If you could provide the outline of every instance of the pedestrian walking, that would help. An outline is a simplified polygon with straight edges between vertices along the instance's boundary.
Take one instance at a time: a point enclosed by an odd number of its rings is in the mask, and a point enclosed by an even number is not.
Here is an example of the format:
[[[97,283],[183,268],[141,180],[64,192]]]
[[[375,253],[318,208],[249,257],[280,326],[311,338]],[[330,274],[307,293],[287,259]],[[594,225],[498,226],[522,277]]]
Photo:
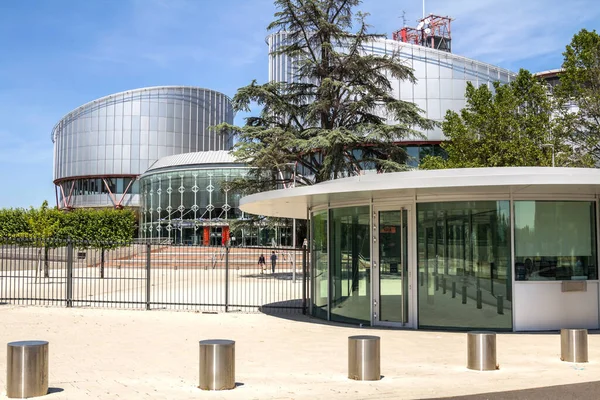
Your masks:
[[[271,257],[272,271],[273,275],[275,272],[276,265],[277,261],[277,256],[275,252],[276,251],[272,251]]]
[[[264,255],[262,254],[260,254],[258,261],[258,265],[260,269],[261,267],[261,274],[263,274],[266,268],[266,264]]]

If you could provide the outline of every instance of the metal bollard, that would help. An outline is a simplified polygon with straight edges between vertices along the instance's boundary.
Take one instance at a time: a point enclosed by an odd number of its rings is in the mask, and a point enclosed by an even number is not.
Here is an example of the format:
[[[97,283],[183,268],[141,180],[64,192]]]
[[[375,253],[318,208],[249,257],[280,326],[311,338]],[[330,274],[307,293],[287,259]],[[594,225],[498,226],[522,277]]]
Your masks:
[[[445,275],[442,279],[442,282],[443,294],[446,294],[447,288],[447,284]]]
[[[492,332],[469,332],[467,340],[467,349],[468,353],[467,368],[473,370],[486,371],[499,369],[498,368],[496,357],[496,334]]]
[[[380,337],[376,336],[361,335],[359,336],[350,336],[348,339],[348,378],[355,380],[381,380],[380,369]]]
[[[435,286],[435,291],[438,291],[439,289],[439,276],[436,274],[434,278]]]
[[[6,393],[8,398],[25,398],[43,396],[48,393],[48,353],[49,345],[47,341],[20,341],[8,343],[7,348],[7,381]]]
[[[235,388],[235,341],[231,340],[204,340],[199,342],[200,346],[200,361],[199,365],[200,371],[199,388],[203,390],[227,390]]]
[[[561,329],[561,360],[568,362],[588,362],[588,339],[587,337],[588,333],[587,329]]]
[[[466,286],[462,286],[462,304],[467,304],[467,288]]]
[[[476,294],[477,298],[477,309],[482,309],[482,291],[479,289],[478,289]]]
[[[455,298],[456,296],[456,282],[452,282],[452,298]]]

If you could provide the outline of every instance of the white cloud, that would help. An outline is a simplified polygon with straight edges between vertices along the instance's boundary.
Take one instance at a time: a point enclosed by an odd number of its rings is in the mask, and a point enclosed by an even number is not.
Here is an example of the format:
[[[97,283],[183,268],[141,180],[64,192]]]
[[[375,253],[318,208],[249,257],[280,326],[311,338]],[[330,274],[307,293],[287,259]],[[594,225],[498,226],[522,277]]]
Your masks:
[[[566,44],[570,43],[571,36],[582,28],[597,28],[600,17],[600,8],[595,0],[573,0],[566,2],[558,0],[431,0],[426,2],[426,13],[452,16],[455,20],[452,25],[453,43],[453,53],[495,64],[516,66],[527,60],[548,56],[560,56]],[[414,21],[422,15],[421,1],[406,2],[400,6],[394,0],[365,0],[361,8],[371,12],[370,21],[376,31],[386,31],[390,37],[392,31],[402,26],[401,14],[404,6],[409,26],[415,26]]]

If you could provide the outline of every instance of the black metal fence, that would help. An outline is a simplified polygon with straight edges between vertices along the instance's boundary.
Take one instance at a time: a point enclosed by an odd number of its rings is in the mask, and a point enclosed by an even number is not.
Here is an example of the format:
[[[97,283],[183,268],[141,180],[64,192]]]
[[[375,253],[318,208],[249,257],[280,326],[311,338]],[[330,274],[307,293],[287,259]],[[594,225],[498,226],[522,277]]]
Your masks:
[[[69,307],[101,307],[159,309],[184,309],[217,312],[223,311],[306,312],[308,287],[307,253],[305,249],[286,248],[178,246],[156,243],[90,243],[85,241],[20,239],[0,239],[0,302],[37,305],[59,305]]]

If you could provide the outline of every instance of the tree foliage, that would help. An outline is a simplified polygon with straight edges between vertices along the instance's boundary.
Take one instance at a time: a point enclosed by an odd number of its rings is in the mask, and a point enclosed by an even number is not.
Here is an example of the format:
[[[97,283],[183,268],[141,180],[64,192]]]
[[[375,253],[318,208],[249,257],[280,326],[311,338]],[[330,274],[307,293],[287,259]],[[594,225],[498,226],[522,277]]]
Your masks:
[[[575,35],[563,54],[564,60],[562,66],[563,70],[560,76],[560,83],[555,92],[560,102],[563,122],[570,133],[572,142],[584,153],[593,158],[596,165],[600,162],[600,35],[594,31],[588,31],[583,29]],[[574,112],[572,105],[576,107]]]
[[[387,171],[404,170],[407,154],[395,142],[408,136],[419,137],[418,129],[431,129],[435,123],[422,117],[419,108],[412,103],[396,99],[392,93],[390,77],[415,82],[412,70],[403,63],[398,54],[378,55],[365,52],[365,46],[383,36],[371,33],[365,20],[366,14],[354,11],[361,0],[275,0],[276,18],[267,28],[274,32],[285,32],[285,41],[270,55],[287,57],[295,62],[290,82],[253,83],[239,89],[233,99],[234,110],[249,112],[253,103],[263,108],[258,115],[247,118],[243,127],[220,125],[221,129],[234,132],[238,139],[233,151],[237,159],[254,168],[242,183],[236,182],[237,189],[247,193],[269,190],[292,182],[293,171],[298,171],[296,179],[299,184],[310,184],[344,176],[357,174],[365,168]]]
[[[447,154],[447,158],[426,156],[419,167],[424,169],[521,166],[551,166],[553,152],[555,156],[555,166],[589,166],[589,160],[574,153],[563,125],[553,118],[555,105],[544,84],[526,70],[520,70],[514,81],[505,85],[495,82],[491,91],[485,84],[477,88],[469,82],[466,89],[467,106],[459,112],[447,111],[442,127],[444,133],[448,140],[440,144]]]

